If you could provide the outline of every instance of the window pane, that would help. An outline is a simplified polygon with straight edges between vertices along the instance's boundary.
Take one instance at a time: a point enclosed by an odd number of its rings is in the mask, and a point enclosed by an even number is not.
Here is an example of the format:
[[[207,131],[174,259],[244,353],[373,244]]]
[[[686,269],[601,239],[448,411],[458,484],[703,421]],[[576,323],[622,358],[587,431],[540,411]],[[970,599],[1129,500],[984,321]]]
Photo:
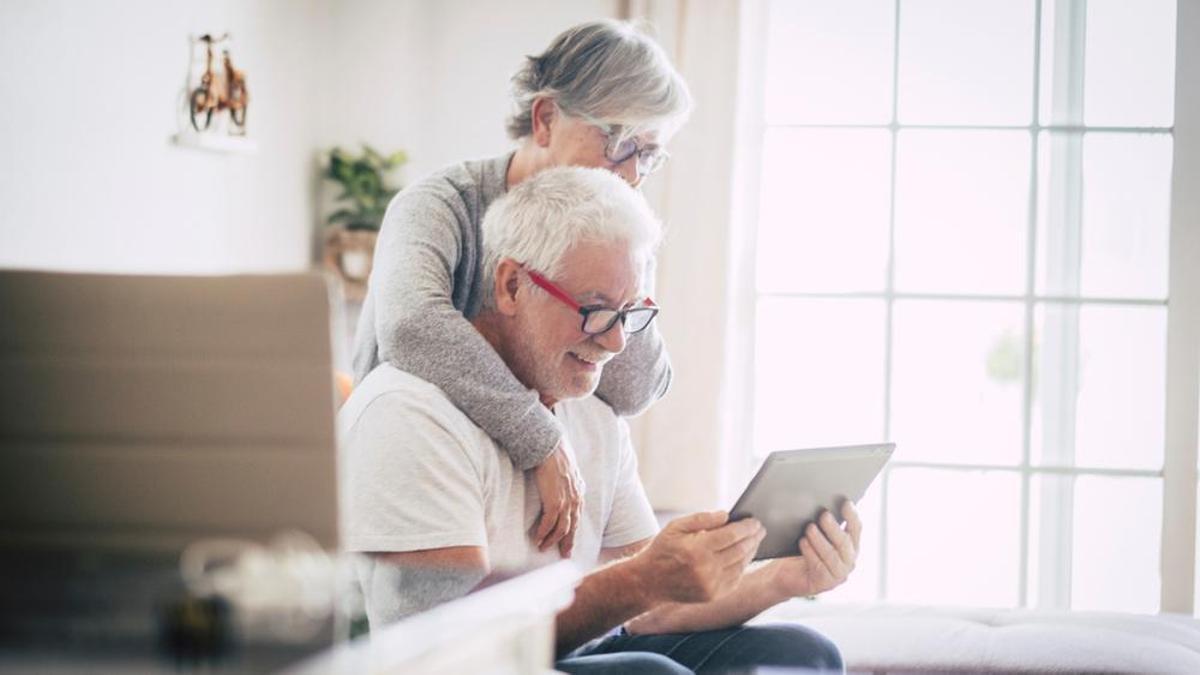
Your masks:
[[[758,239],[758,289],[765,292],[798,291],[882,291],[885,287],[888,244],[890,165],[890,133],[880,130],[818,130],[772,129],[766,133]]]
[[[1124,126],[1169,126],[1173,123],[1176,38],[1176,0],[1087,0],[1085,84],[1085,122],[1089,125]]]
[[[1042,133],[1039,144],[1039,180],[1044,198],[1039,201],[1039,292],[1050,295],[1164,299],[1167,295],[1172,139],[1168,134],[1121,134],[1089,133],[1083,136],[1081,147],[1077,136]],[[1070,179],[1061,177],[1082,170],[1074,190],[1082,190],[1082,198],[1075,205],[1063,202],[1072,198]]]
[[[764,299],[759,302],[756,334],[755,447],[760,454],[780,449],[876,441],[883,437],[884,303],[876,300],[826,300]]]
[[[875,0],[850,3],[833,3],[812,1],[776,0],[770,6],[768,38],[766,89],[766,117],[769,124],[824,123],[888,123],[892,115],[892,70],[895,3],[891,0]]]
[[[1027,124],[1031,121],[1033,78],[1034,3],[1030,1],[1004,0],[925,0],[903,3],[900,12],[898,113],[900,121],[907,124]]]
[[[895,251],[896,290],[932,292],[1023,294],[1025,287],[1029,203],[1030,141],[1026,132],[912,130],[901,132],[898,138]]]
[[[1161,586],[1160,557],[1162,502],[1162,481],[1156,478],[1139,478],[1079,476],[1075,482],[1071,609],[1143,612],[1158,612]]]
[[[1166,356],[1166,310],[1162,307],[1085,306],[1052,304],[1040,306],[1035,314],[1037,353],[1031,441],[1033,461],[1038,464],[1159,470],[1164,463],[1164,441]]]
[[[1023,307],[1018,303],[946,301],[899,301],[895,302],[892,396],[892,438],[898,443],[897,455],[905,460],[990,464],[1015,464],[1020,460],[1022,444],[1022,405],[1024,353]]]
[[[1031,480],[1029,604],[1042,608],[1067,609],[1068,598],[1071,609],[1154,612],[1158,609],[1160,589],[1159,554],[1162,495],[1161,479],[1152,478],[1040,475]]]
[[[888,600],[908,603],[997,606],[1017,605],[1019,560],[1020,481],[1016,473],[929,470],[921,469],[894,469],[889,476],[887,513]]]

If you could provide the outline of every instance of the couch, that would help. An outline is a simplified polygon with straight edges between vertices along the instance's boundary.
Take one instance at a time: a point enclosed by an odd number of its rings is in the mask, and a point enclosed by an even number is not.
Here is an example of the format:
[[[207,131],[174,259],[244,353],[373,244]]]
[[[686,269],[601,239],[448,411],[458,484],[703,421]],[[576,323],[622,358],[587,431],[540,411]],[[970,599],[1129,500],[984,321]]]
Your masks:
[[[808,600],[796,600],[776,607],[755,621],[795,621],[819,631],[838,643],[850,673],[1113,673],[1200,674],[1200,620],[1178,615],[1144,615],[1116,613],[921,607],[882,605],[837,605]]]

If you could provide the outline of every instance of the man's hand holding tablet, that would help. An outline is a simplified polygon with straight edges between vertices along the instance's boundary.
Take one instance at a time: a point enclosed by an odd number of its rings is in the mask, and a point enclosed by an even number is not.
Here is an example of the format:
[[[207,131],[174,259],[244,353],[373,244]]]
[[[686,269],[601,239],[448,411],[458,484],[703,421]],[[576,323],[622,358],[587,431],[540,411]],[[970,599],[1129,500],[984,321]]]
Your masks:
[[[894,444],[880,444],[774,452],[770,454],[729,514],[731,520],[753,517],[762,522],[768,532],[754,559],[777,558],[766,566],[774,592],[789,597],[818,595],[843,583],[855,566],[860,546],[862,523],[854,504],[864,493],[894,451]]]
[[[718,549],[730,551],[727,571],[741,574],[730,589],[726,580],[696,597],[664,603],[624,624],[633,635],[712,630],[746,622],[766,609],[794,597],[816,595],[842,584],[857,564],[862,524],[853,502],[859,499],[895,449],[891,443],[874,445],[775,452],[769,456],[728,515],[718,512],[687,516],[690,527],[679,528],[677,519],[666,530],[677,529],[691,539],[718,537],[727,538],[737,546],[711,540]],[[752,557],[757,560],[775,558],[763,565],[740,572]],[[733,526],[748,528],[739,534]],[[653,557],[647,550],[637,555]]]
[[[839,521],[851,523],[845,512],[845,504],[860,499],[894,451],[894,443],[877,444],[771,452],[730,512],[730,521],[751,517],[760,521],[768,532],[755,555],[755,560],[809,555],[801,548],[809,533],[819,534],[828,528],[819,521],[828,519],[836,527]],[[855,516],[853,530],[848,526],[844,534],[853,534],[853,549],[857,550],[861,522]],[[814,556],[829,552],[816,541],[809,541]],[[841,544],[844,550],[849,543],[825,533],[831,545]]]
[[[830,512],[826,511],[819,516],[816,523],[810,523],[798,545],[799,557],[789,557],[772,560],[767,566],[774,578],[774,585],[782,593],[789,597],[813,596],[831,589],[843,583],[855,566],[859,548],[862,523],[852,501],[845,501],[840,512],[845,525],[840,525]]]

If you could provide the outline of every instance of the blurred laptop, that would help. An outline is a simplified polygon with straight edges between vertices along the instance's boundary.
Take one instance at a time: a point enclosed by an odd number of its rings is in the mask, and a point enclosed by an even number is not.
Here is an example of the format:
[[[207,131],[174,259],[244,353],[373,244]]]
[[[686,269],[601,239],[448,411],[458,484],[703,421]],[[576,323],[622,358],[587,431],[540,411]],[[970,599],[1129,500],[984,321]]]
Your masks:
[[[331,363],[329,290],[320,274],[205,277],[132,276],[0,271],[0,599],[0,658],[14,645],[136,641],[155,634],[163,600],[179,590],[179,555],[190,542],[213,538],[264,541],[281,530],[299,530],[330,552],[337,547],[335,409]]]

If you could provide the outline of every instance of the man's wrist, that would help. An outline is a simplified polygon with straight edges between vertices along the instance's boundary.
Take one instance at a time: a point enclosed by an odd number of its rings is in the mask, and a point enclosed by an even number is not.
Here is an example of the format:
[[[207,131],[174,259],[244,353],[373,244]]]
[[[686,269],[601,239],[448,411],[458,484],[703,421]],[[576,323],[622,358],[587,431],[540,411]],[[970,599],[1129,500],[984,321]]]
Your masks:
[[[762,592],[766,595],[765,600],[773,605],[798,597],[804,597],[810,594],[804,589],[795,587],[794,581],[787,578],[789,574],[788,566],[794,562],[786,558],[771,560],[760,569],[763,580],[763,587]]]
[[[648,568],[645,557],[640,553],[624,559],[613,564],[614,571],[622,575],[622,581],[634,591],[636,597],[640,599],[644,605],[640,611],[644,612],[663,602],[663,598],[659,597],[660,585],[654,583]]]

